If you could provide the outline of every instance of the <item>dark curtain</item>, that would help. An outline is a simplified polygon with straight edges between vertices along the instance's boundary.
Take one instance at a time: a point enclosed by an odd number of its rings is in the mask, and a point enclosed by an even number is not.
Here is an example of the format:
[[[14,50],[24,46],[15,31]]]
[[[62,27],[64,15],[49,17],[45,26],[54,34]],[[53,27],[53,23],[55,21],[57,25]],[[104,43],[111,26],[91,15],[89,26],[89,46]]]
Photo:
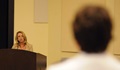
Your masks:
[[[0,0],[0,49],[2,49],[11,48],[13,44],[13,39],[14,25],[14,0]]]

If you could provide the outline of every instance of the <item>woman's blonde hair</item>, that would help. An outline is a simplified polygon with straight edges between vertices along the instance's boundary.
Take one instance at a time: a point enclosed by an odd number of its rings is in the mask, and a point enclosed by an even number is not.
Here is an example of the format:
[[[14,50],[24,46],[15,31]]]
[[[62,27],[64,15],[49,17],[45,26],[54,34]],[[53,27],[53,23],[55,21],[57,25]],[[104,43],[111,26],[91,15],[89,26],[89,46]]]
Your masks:
[[[23,36],[25,45],[27,42],[27,38],[24,32],[22,31],[18,31],[16,34],[15,40],[17,44],[19,44],[18,37],[18,33],[21,33]]]

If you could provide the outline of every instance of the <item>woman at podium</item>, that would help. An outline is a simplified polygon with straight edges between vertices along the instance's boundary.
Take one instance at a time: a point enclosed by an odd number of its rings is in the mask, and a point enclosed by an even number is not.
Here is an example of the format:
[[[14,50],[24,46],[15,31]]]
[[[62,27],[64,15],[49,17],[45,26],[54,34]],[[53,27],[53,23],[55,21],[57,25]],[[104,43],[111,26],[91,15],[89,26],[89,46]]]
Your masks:
[[[33,49],[32,45],[27,42],[27,38],[24,32],[22,31],[18,31],[16,34],[15,40],[16,42],[12,47],[12,49],[18,49],[22,50],[33,51]]]

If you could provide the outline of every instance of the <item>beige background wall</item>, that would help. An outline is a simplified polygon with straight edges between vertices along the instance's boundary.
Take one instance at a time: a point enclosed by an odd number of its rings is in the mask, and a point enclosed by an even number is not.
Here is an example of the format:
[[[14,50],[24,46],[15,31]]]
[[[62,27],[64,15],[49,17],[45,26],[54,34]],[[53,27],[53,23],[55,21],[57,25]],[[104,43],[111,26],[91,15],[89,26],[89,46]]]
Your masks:
[[[61,56],[61,0],[49,0],[48,3],[48,10],[49,14],[48,12],[49,16],[48,14],[49,17],[48,22],[49,20],[48,24],[49,22],[49,39],[48,54],[48,64],[50,64],[59,60],[60,60]]]
[[[62,59],[62,58],[66,58],[70,57],[74,55],[78,52],[77,47],[74,46],[78,46],[77,45],[72,35],[71,28],[71,22],[73,19],[74,15],[79,7],[83,7],[82,6],[90,3],[93,4],[99,5],[105,7],[109,10],[110,14],[114,20],[113,23],[114,21],[113,28],[114,26],[113,33],[114,38],[111,42],[109,46],[110,48],[107,50],[113,54],[120,54],[120,42],[120,32],[119,32],[120,30],[119,25],[120,27],[119,20],[120,14],[119,10],[120,12],[119,6],[120,8],[120,1],[118,0],[48,0],[48,23],[35,23],[34,20],[34,0],[15,0],[15,25],[14,30],[15,28],[14,34],[19,30],[21,30],[25,32],[28,38],[28,42],[32,44],[33,46],[34,51],[40,53],[47,55],[47,57],[48,65],[56,62]]]

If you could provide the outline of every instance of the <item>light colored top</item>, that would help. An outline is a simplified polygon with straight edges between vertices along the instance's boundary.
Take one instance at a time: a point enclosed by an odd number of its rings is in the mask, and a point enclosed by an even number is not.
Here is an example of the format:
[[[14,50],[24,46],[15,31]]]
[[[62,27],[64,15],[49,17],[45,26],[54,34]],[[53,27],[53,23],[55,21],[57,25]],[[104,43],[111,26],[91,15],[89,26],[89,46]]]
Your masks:
[[[27,51],[33,51],[33,48],[31,44],[27,43],[26,42],[25,49]],[[16,42],[12,47],[12,49],[18,49],[22,50],[18,44]]]
[[[120,70],[120,64],[118,60],[116,59],[111,55],[107,53],[96,54],[92,54],[82,53],[83,54],[79,54],[74,57],[71,58],[65,61],[61,62],[57,64],[55,64],[47,68],[47,70]]]

